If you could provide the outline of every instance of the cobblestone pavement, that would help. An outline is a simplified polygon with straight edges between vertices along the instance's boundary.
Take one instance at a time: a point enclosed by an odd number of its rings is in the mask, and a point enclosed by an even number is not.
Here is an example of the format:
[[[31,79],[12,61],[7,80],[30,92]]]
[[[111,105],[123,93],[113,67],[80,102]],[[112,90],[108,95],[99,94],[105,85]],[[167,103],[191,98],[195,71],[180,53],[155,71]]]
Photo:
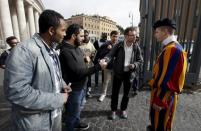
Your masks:
[[[149,123],[149,104],[150,92],[146,88],[140,91],[137,96],[131,96],[128,107],[128,119],[124,120],[119,118],[116,120],[108,120],[108,116],[110,112],[110,96],[109,94],[103,102],[99,102],[97,101],[100,91],[100,87],[93,89],[94,94],[92,98],[87,99],[87,102],[83,110],[81,115],[82,121],[87,122],[91,125],[88,131],[146,131],[146,127]],[[179,102],[177,108],[176,116],[173,131],[201,131],[201,93],[200,88],[196,90],[189,89],[185,89],[183,93],[179,96]],[[2,86],[0,86],[0,131],[8,131],[10,124],[10,106],[5,100],[3,94]],[[62,130],[65,131],[65,126]],[[108,95],[112,90],[110,89]],[[120,100],[122,96],[120,93]]]
[[[107,118],[110,112],[109,113],[110,107],[110,98],[108,97],[102,102],[97,102],[97,98],[96,97],[89,99],[88,100],[82,113],[82,120],[90,123],[90,127],[89,131],[146,131],[146,127],[149,123],[149,105],[150,91],[146,90],[143,90],[139,92],[137,96],[131,98],[129,102],[128,111],[128,120],[123,120],[119,118],[116,120],[108,120]],[[193,91],[189,90],[185,90],[180,96],[179,98],[179,102],[177,108],[176,117],[174,122],[174,126],[173,130],[176,131],[200,131],[201,129],[201,103],[200,99],[201,97],[201,93],[199,90]],[[121,95],[120,99],[123,96]]]

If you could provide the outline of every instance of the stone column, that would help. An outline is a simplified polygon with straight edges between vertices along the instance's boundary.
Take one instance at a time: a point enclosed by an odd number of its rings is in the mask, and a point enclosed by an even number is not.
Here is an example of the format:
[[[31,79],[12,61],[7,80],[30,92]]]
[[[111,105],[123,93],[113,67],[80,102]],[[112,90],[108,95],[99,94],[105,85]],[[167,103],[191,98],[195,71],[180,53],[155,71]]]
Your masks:
[[[14,36],[16,36],[20,42],[20,40],[19,27],[17,14],[16,7],[14,3],[9,3],[12,4],[10,10],[11,10],[11,14],[12,24]]]
[[[10,12],[8,0],[0,0],[0,18],[2,25],[3,37],[6,38],[13,35],[13,32],[12,25]]]
[[[27,31],[27,36],[30,37],[31,37],[29,25],[29,23],[30,22],[26,21]],[[26,18],[27,18],[27,17],[26,16]]]
[[[24,6],[24,1],[22,0],[16,0],[16,6],[17,12],[19,23],[19,27],[20,37],[21,41],[22,41],[26,40],[28,35],[27,35],[26,20]]]
[[[37,10],[34,11],[35,23],[35,27],[37,34],[39,31],[39,24],[38,20],[39,18],[39,14]]]
[[[29,5],[28,3],[27,7],[28,15],[27,14],[28,19],[29,27],[30,36],[34,35],[35,31],[36,33],[35,28],[35,22],[34,18],[33,9],[32,5]]]

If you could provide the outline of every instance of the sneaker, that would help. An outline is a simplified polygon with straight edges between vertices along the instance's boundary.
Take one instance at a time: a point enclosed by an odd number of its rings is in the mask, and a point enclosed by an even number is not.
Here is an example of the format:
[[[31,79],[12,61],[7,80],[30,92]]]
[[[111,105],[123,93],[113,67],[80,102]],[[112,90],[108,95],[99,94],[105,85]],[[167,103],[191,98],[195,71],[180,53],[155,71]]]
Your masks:
[[[98,100],[100,102],[102,102],[105,98],[106,95],[101,95]]]
[[[126,111],[121,111],[121,113],[120,117],[123,119],[127,119],[128,118],[127,113]]]
[[[84,123],[80,123],[78,126],[74,127],[74,129],[83,130],[87,130],[89,128],[89,124]]]
[[[87,88],[89,93],[90,91],[91,93],[92,88],[90,87]]]
[[[112,111],[110,116],[109,117],[110,120],[115,120],[117,116],[115,111]]]

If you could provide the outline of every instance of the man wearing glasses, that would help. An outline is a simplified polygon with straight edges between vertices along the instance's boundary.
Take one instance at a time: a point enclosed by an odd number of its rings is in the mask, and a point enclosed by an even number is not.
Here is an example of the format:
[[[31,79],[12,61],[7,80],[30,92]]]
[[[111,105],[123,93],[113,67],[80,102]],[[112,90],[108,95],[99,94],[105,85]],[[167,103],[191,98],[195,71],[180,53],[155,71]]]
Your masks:
[[[17,44],[18,43],[19,43],[18,39],[14,36],[9,36],[11,37],[6,38],[6,41],[11,48],[7,50],[6,50],[1,54],[0,59],[0,68],[5,69],[5,62],[10,52]]]
[[[116,119],[116,115],[118,104],[118,98],[121,85],[123,84],[124,89],[123,90],[123,95],[120,108],[121,113],[120,114],[120,118],[125,119],[127,119],[127,113],[126,111],[129,100],[128,96],[132,81],[133,81],[133,77],[131,76],[135,76],[135,71],[139,68],[143,61],[140,48],[138,44],[134,43],[136,36],[136,32],[133,27],[127,27],[124,32],[125,40],[115,45],[108,55],[105,56],[103,60],[108,63],[114,58],[113,69],[113,74],[114,72],[113,79],[113,83],[111,101],[111,114],[108,118],[113,120]]]

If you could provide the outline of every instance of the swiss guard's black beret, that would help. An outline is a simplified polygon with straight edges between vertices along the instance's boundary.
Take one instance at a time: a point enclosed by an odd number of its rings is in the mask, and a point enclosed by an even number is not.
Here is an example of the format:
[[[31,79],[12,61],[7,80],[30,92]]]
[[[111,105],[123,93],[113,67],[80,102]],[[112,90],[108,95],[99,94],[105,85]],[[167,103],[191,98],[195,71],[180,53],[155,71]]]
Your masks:
[[[154,30],[155,29],[162,26],[168,26],[174,28],[172,29],[176,29],[176,25],[175,21],[168,18],[164,18],[164,19],[156,21],[153,26]]]

